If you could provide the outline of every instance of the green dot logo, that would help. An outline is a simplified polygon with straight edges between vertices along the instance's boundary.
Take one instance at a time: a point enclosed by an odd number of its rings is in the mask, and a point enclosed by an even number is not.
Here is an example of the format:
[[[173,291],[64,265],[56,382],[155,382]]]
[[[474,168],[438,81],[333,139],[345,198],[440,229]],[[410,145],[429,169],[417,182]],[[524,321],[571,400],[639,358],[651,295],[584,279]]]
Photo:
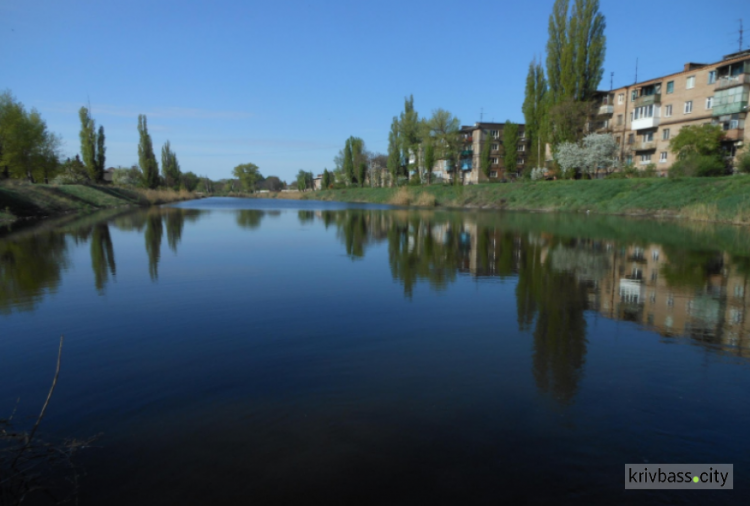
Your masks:
[[[693,478],[693,482],[696,483],[700,482],[699,481],[699,480],[698,476],[694,476]]]

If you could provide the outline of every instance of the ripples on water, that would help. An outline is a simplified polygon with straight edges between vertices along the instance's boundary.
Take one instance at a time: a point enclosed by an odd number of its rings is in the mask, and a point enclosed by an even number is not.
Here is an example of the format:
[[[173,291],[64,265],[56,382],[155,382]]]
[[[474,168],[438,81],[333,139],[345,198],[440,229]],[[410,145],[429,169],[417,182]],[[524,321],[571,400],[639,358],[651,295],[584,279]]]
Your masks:
[[[750,234],[739,228],[573,216],[394,210],[372,206],[209,198],[175,207],[132,212],[111,211],[3,233],[0,249],[0,419],[11,412],[19,397],[19,417],[34,415],[47,392],[59,333],[66,334],[63,373],[44,426],[48,438],[102,434],[98,446],[79,456],[88,471],[80,490],[82,504],[211,503],[477,504],[502,501],[611,504],[740,501],[750,462],[744,424],[749,419],[748,392]],[[623,491],[623,464],[640,462],[735,463],[735,491],[705,494]]]

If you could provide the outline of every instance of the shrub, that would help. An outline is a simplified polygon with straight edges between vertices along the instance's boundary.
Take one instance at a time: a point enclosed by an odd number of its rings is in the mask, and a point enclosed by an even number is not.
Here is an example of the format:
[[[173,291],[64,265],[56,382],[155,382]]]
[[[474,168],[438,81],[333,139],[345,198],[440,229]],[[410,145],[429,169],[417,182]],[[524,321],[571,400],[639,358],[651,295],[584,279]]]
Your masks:
[[[143,179],[141,171],[136,165],[130,168],[125,168],[119,167],[114,170],[112,176],[112,183],[118,186],[137,187],[141,185]]]
[[[744,174],[750,174],[750,150],[745,152],[737,157],[736,166],[736,172]]]
[[[727,167],[723,160],[718,155],[690,155],[679,160],[669,169],[669,177],[712,177],[727,175]]]

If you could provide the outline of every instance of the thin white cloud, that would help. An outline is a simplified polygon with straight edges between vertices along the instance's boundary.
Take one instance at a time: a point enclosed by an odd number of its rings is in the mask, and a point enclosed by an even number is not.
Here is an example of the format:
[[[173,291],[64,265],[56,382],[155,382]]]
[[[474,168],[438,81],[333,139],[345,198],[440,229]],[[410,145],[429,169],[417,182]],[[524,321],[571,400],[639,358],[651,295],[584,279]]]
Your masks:
[[[246,119],[252,117],[251,113],[240,111],[214,110],[194,108],[172,107],[148,109],[140,109],[130,106],[119,106],[104,104],[91,104],[92,116],[109,116],[134,118],[143,113],[150,118],[173,119],[206,119],[233,120]],[[50,112],[70,114],[77,114],[82,104],[61,103],[50,103],[43,109]]]

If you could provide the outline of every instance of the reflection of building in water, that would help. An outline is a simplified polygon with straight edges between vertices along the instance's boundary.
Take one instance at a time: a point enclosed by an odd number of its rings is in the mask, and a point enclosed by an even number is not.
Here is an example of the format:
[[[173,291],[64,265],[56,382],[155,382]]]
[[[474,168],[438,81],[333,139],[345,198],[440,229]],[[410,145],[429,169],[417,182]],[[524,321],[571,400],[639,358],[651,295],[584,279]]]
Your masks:
[[[610,274],[599,277],[597,284],[599,293],[591,307],[607,317],[637,322],[647,326],[666,336],[685,335],[710,343],[737,347],[737,354],[742,354],[742,349],[750,347],[750,325],[747,320],[748,302],[747,296],[748,276],[742,273],[726,254],[677,252],[671,258],[665,248],[658,245],[619,247],[608,243],[606,247],[611,264]]]

